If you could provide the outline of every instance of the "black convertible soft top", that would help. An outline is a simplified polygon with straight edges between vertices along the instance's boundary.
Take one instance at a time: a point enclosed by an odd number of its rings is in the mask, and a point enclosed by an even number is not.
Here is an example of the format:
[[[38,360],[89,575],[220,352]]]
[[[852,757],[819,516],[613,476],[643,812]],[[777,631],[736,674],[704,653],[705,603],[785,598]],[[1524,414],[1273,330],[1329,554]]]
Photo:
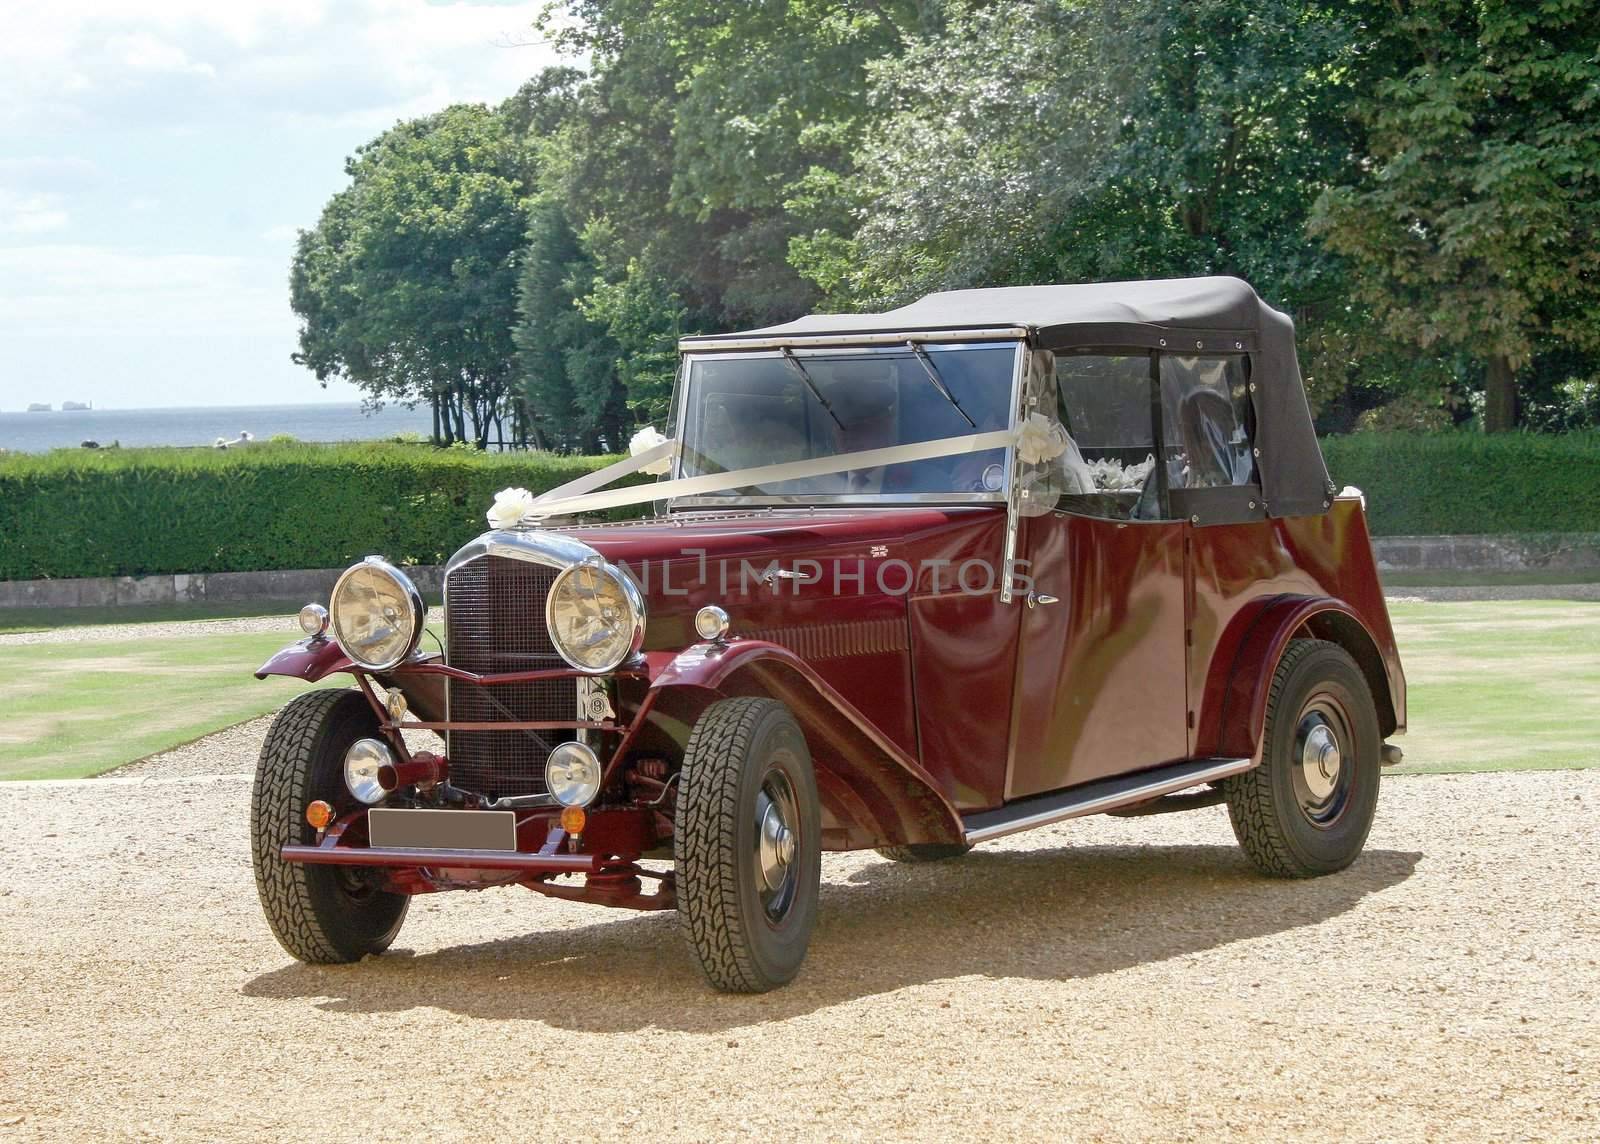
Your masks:
[[[1332,488],[1317,442],[1296,357],[1292,319],[1262,302],[1250,285],[1237,278],[1218,276],[1181,279],[990,288],[938,292],[884,313],[812,314],[788,323],[749,331],[684,338],[679,347],[687,353],[771,343],[882,340],[882,335],[1023,329],[1034,346],[1050,350],[1088,347],[1135,348],[1178,354],[1246,353],[1249,357],[1264,507],[1271,517],[1322,514],[1331,504]]]

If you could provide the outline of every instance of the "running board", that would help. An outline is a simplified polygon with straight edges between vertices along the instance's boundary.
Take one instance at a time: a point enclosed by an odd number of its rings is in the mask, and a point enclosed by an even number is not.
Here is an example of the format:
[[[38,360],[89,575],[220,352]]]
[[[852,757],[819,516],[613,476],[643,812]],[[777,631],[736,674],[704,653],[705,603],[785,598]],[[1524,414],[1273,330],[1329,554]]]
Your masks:
[[[964,816],[968,845],[1064,820],[1103,812],[1166,795],[1248,770],[1253,764],[1251,759],[1208,758],[1173,764],[1141,772],[1102,779],[1049,794],[1034,796],[991,810]]]

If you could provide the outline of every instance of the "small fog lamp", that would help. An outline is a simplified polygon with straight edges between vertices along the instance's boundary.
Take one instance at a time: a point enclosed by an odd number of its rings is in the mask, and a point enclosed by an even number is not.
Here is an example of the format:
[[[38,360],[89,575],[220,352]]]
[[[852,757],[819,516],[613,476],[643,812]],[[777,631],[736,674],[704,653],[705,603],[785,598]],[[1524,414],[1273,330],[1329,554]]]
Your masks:
[[[326,608],[319,604],[309,603],[298,612],[298,623],[302,630],[308,637],[317,638],[322,636],[326,631],[329,625],[329,614]]]
[[[713,641],[720,641],[725,638],[730,626],[730,621],[727,611],[716,605],[708,605],[697,611],[694,622],[697,634],[704,640]]]
[[[379,771],[385,766],[394,766],[394,757],[386,744],[377,739],[365,738],[356,741],[347,751],[344,762],[344,777],[346,785],[352,795],[364,804],[372,805],[382,801],[387,793],[380,780]]]
[[[305,816],[309,825],[318,830],[323,830],[334,820],[335,814],[333,807],[324,800],[315,800],[307,805]]]
[[[560,744],[550,753],[545,768],[546,787],[549,793],[564,807],[582,807],[592,802],[599,792],[601,777],[601,768],[595,753],[585,744],[573,741]]]

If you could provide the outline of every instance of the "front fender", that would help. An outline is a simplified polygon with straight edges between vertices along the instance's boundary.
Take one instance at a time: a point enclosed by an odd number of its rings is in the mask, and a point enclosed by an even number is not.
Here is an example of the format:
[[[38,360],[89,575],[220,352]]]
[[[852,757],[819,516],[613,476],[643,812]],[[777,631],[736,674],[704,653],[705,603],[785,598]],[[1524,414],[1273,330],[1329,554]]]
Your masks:
[[[334,641],[323,637],[305,639],[282,649],[269,658],[254,674],[259,680],[271,676],[285,676],[314,682],[336,672],[351,670],[352,664]]]
[[[665,711],[677,708],[688,723],[714,698],[741,695],[765,695],[783,701],[798,719],[812,754],[825,816],[825,841],[831,850],[914,843],[957,843],[965,837],[960,816],[925,769],[881,731],[790,649],[761,640],[736,640],[726,645],[699,643],[659,666],[650,685],[656,708]]]
[[[1381,735],[1388,736],[1404,725],[1404,683],[1396,665],[1391,665],[1369,627],[1349,605],[1331,597],[1284,595],[1263,600],[1260,606],[1240,615],[1231,640],[1232,652],[1214,659],[1196,739],[1196,755],[1261,759],[1268,696],[1278,663],[1294,634],[1305,628],[1313,637],[1337,643],[1351,654],[1367,679],[1378,712]]]

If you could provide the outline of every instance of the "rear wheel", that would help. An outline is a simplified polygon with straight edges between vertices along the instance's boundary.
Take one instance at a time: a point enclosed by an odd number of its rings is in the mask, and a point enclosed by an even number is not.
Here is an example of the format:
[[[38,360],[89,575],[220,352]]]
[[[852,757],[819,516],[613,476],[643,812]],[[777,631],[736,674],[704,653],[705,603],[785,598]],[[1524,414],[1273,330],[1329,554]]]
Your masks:
[[[889,860],[901,863],[926,863],[947,860],[964,856],[973,848],[968,843],[921,843],[876,848],[876,853]]]
[[[381,872],[352,867],[313,865],[283,861],[279,848],[286,843],[313,844],[317,834],[304,817],[309,801],[323,799],[343,815],[358,806],[343,785],[344,756],[355,740],[378,735],[378,722],[365,698],[357,691],[327,689],[304,693],[285,706],[271,724],[262,748],[252,793],[251,826],[253,864],[258,893],[268,924],[280,944],[298,960],[315,964],[351,962],[386,949],[397,935],[409,906],[410,897],[381,890]]]
[[[801,730],[784,704],[765,697],[720,700],[706,709],[692,731],[685,751],[675,835],[677,901],[682,928],[705,976],[715,988],[731,992],[765,992],[792,979],[802,965],[816,917],[820,880],[820,808],[810,756]]]
[[[1378,792],[1382,744],[1374,702],[1364,675],[1346,650],[1327,641],[1305,640],[1291,643],[1276,669],[1269,695],[1261,766],[1223,781],[1232,827],[1247,856],[1262,872],[1279,877],[1309,877],[1345,869],[1360,853],[1373,823]]]

